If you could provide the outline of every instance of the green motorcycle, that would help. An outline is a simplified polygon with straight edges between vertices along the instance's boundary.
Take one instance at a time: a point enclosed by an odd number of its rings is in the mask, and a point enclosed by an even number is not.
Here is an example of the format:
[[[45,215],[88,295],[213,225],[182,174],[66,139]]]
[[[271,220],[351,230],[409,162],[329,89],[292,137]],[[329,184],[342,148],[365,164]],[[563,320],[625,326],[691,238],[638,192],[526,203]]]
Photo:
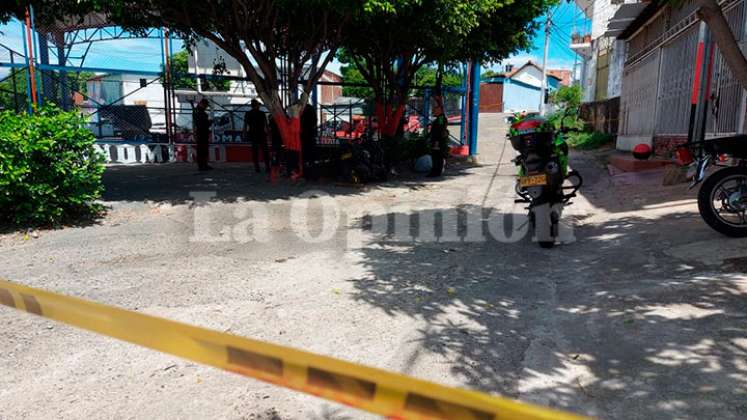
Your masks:
[[[545,118],[538,116],[516,116],[512,120],[509,136],[512,146],[519,154],[514,161],[519,168],[516,191],[520,198],[515,202],[528,204],[529,221],[534,233],[534,237],[541,247],[550,248],[554,246],[559,235],[559,224],[564,206],[569,204],[583,183],[581,175],[575,171],[568,171],[568,146],[564,139],[565,129],[555,130]]]

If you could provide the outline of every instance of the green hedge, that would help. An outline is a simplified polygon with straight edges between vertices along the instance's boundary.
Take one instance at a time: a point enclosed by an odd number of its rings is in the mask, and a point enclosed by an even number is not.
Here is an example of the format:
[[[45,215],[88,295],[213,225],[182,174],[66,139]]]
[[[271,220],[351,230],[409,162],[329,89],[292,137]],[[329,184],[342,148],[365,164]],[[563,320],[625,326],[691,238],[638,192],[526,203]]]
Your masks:
[[[0,113],[0,223],[20,225],[55,225],[91,215],[100,209],[94,202],[104,190],[101,179],[104,170],[102,157],[94,149],[95,138],[87,127],[85,118],[77,111],[65,112],[53,107],[48,107],[36,112],[33,116],[6,111]]]

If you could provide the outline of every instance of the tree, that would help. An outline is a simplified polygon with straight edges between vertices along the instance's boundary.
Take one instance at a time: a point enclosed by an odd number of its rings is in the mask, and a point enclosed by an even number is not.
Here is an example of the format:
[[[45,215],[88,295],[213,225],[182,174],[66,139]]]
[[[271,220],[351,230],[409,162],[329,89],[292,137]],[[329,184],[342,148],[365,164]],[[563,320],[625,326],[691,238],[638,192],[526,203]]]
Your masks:
[[[413,79],[413,85],[424,87],[433,87],[436,85],[438,76],[438,69],[431,66],[421,67],[416,73]],[[366,80],[355,65],[350,64],[341,67],[341,71],[344,83],[349,84],[359,84],[357,85],[367,84]],[[343,95],[368,99],[373,99],[374,95],[373,91],[370,87],[364,86],[345,86],[343,89]],[[459,87],[462,83],[462,75],[454,70],[449,70],[443,73],[442,85],[449,87]]]
[[[22,110],[26,107],[28,102],[27,91],[27,76],[25,68],[13,69],[0,83],[0,109],[9,109]],[[95,73],[83,71],[75,73],[67,72],[67,84],[69,93],[79,92],[85,96],[87,93],[87,81],[94,77]],[[59,99],[62,93],[56,85],[53,93],[51,93]],[[53,82],[59,79],[53,78]]]
[[[482,72],[481,78],[484,79],[488,79],[498,77],[502,75],[504,73],[490,69],[483,73]]]
[[[199,38],[208,39],[238,61],[275,120],[285,144],[295,150],[300,150],[300,116],[316,83],[338,48],[344,29],[350,21],[353,14],[361,10],[388,7],[385,0],[216,0],[196,2],[165,0],[34,0],[26,1],[16,0],[0,7],[0,18],[13,14],[20,17],[27,2],[33,4],[38,22],[53,22],[63,16],[82,16],[92,12],[105,14],[112,22],[129,30],[138,31],[153,27],[166,27],[190,43]],[[297,85],[303,89],[299,95]]]
[[[549,100],[552,103],[563,109],[569,109],[572,111],[577,111],[580,106],[582,101],[583,91],[580,85],[574,85],[572,86],[561,86],[550,94]]]
[[[433,87],[437,84],[439,76],[437,67],[430,66],[426,66],[420,68],[416,73],[413,82],[414,85],[426,87]],[[463,75],[452,69],[448,69],[442,72],[441,77],[441,84],[445,87],[456,87],[461,86]]]
[[[581,85],[575,85],[571,86],[561,86],[556,90],[550,94],[549,99],[552,104],[556,105],[557,109],[548,119],[555,129],[559,129],[562,127],[579,129],[583,128],[583,122],[579,118],[579,112],[582,101],[583,91]]]
[[[556,0],[529,0],[518,2],[511,0],[399,0],[386,7],[368,10],[364,13],[354,16],[353,26],[355,30],[345,39],[339,61],[354,65],[371,86],[376,102],[376,113],[381,133],[386,136],[393,136],[404,112],[410,89],[418,70],[429,63],[436,64],[440,70],[450,63],[470,59],[486,62],[499,61],[519,49],[527,47],[538,24],[533,20],[545,11]],[[437,71],[436,84],[440,81],[441,72]]]
[[[197,83],[195,79],[189,75],[189,51],[185,48],[171,56],[171,69],[174,76],[172,83],[175,89],[182,89],[197,90]],[[230,90],[230,80],[209,79],[201,82],[203,91],[219,91],[224,92]]]
[[[744,89],[747,89],[747,60],[739,46],[737,39],[732,31],[720,5],[718,0],[694,0],[698,8],[698,16],[707,24],[711,31],[714,39],[722,56],[735,77]],[[682,0],[670,0],[673,6],[677,6]]]
[[[366,80],[358,69],[352,64],[341,66],[340,70],[344,84],[352,84],[363,85],[368,84]],[[370,87],[364,86],[344,86],[342,92],[343,96],[347,96],[368,99],[372,99],[374,96],[373,91]]]

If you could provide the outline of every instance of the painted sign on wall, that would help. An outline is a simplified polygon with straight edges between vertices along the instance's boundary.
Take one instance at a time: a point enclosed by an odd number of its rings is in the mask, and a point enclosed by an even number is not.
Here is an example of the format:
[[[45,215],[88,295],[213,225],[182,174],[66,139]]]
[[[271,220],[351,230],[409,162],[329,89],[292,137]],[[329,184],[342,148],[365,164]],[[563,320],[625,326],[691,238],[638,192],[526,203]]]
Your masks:
[[[145,144],[123,143],[97,143],[95,147],[104,158],[106,163],[121,164],[143,164],[177,162],[194,162],[196,158],[196,148],[194,144],[174,144],[152,143]],[[209,149],[209,160],[216,163],[227,162],[250,162],[252,158],[251,146],[244,144],[210,144]]]

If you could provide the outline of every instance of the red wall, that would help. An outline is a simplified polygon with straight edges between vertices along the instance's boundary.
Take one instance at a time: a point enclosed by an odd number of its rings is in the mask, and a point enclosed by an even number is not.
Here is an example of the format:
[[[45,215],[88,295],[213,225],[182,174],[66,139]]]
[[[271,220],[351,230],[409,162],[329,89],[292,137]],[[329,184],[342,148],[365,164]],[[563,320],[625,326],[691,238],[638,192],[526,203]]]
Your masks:
[[[480,91],[479,112],[503,112],[503,84],[495,83],[482,83],[480,86]]]

